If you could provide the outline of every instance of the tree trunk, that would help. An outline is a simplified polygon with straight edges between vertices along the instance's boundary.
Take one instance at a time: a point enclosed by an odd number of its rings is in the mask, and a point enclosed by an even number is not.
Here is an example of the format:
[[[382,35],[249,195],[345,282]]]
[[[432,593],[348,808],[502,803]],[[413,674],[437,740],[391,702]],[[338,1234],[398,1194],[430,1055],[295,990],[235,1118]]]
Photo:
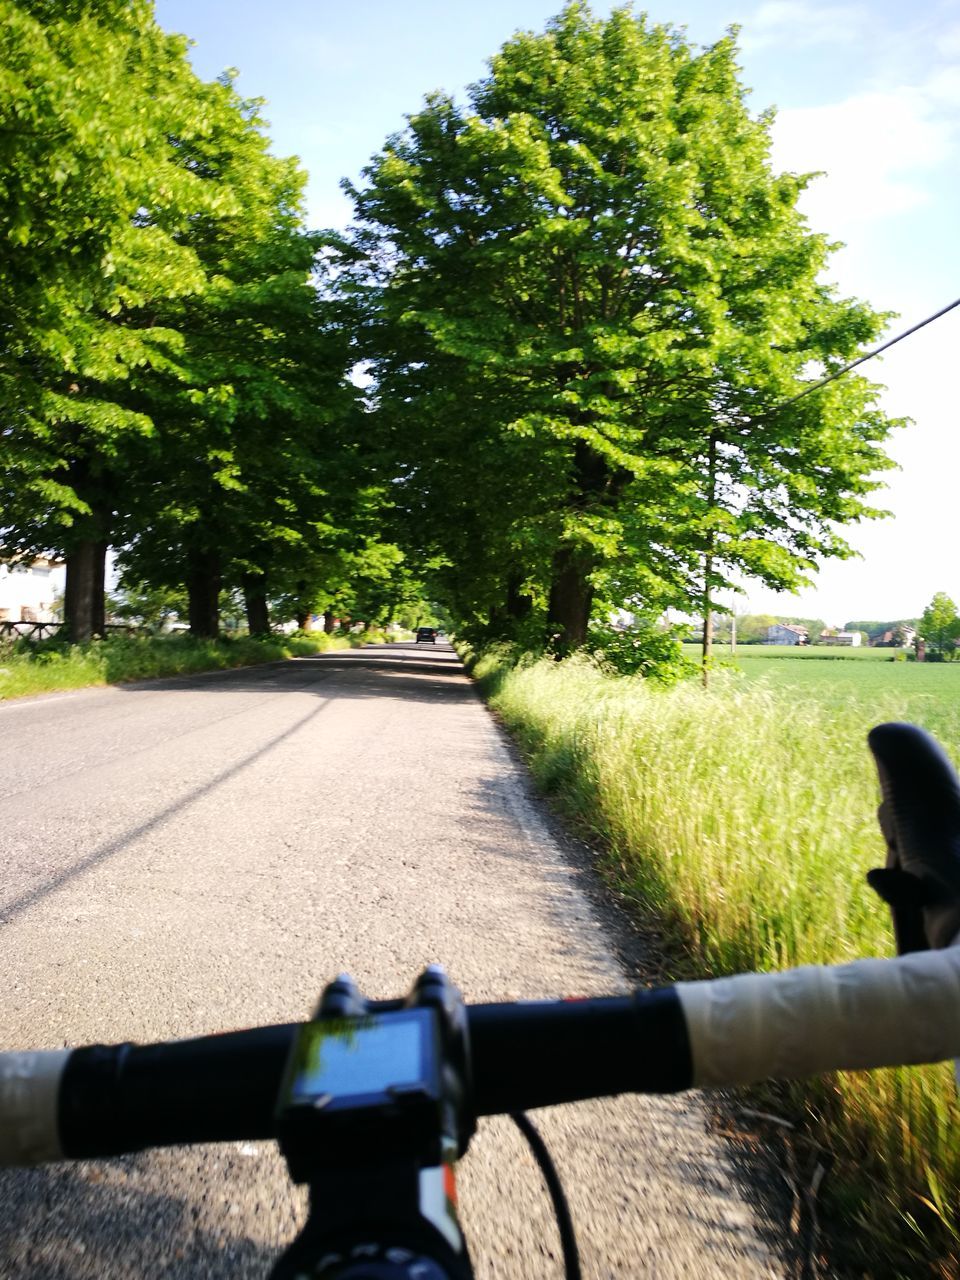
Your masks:
[[[548,607],[547,630],[558,658],[585,644],[595,590],[587,580],[596,562],[590,552],[567,543],[559,546],[553,557]],[[632,471],[612,466],[608,459],[582,440],[577,440],[574,445],[571,474],[572,488],[567,506],[577,513],[598,512],[614,506],[634,477]]]
[[[308,594],[307,581],[301,580],[296,583],[297,600],[295,616],[298,629],[305,632],[313,631],[312,605],[306,602],[313,599]]]
[[[712,571],[713,557],[709,554],[705,558],[705,576],[706,582],[703,599],[702,665],[702,683],[704,688],[708,688],[713,646],[713,612],[709,578]]]
[[[488,611],[487,632],[493,638],[516,639],[522,623],[529,617],[533,606],[533,598],[520,591],[521,576],[514,574],[508,578],[502,602],[491,605]]]
[[[521,592],[520,587],[520,578],[515,575],[508,580],[506,601],[505,605],[506,613],[513,619],[518,622],[524,621],[531,613],[533,605],[533,599],[531,595]]]
[[[258,573],[245,573],[242,579],[242,587],[249,631],[251,635],[267,635],[270,631],[269,613],[266,593],[266,576]]]
[[[94,636],[105,633],[105,561],[108,545],[107,534],[111,526],[112,514],[109,477],[105,477],[100,466],[94,466],[87,457],[74,457],[69,466],[69,481],[77,494],[90,509],[73,528],[74,540],[65,547],[67,568],[64,599],[64,617],[67,636],[75,643],[86,643]]]
[[[328,610],[323,613],[323,632],[330,635],[335,629],[335,618],[333,612]]]
[[[104,597],[106,541],[87,539],[76,544],[68,553],[66,559],[66,578],[64,598],[64,614],[67,636],[74,643],[80,644],[89,642],[93,636],[105,634],[105,601]]]
[[[702,682],[704,689],[708,687],[712,659],[713,637],[713,613],[711,593],[715,545],[715,533],[711,527],[707,535],[707,543],[704,560],[703,628],[702,643]],[[716,500],[717,470],[717,432],[712,430],[708,443],[707,491],[708,509],[712,516]]]
[[[219,596],[221,581],[219,557],[216,552],[192,550],[188,553],[187,574],[187,586],[189,602],[188,617],[191,634],[197,637],[216,638],[219,633]]]
[[[589,555],[570,546],[563,546],[554,554],[551,586],[549,596],[547,625],[558,658],[585,644],[594,592],[588,578],[592,565]]]

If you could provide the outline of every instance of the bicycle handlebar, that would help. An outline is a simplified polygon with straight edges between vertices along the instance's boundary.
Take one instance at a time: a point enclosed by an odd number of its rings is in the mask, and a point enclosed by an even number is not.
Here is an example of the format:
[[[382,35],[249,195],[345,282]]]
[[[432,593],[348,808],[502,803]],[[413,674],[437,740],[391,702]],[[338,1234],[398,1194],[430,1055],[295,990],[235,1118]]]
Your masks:
[[[489,1115],[626,1092],[678,1092],[692,1087],[737,1085],[768,1078],[792,1078],[837,1069],[859,1069],[960,1058],[960,945],[900,957],[695,982],[600,999],[468,1006],[467,1012],[472,1059],[474,1115]],[[274,1105],[296,1023],[161,1044],[94,1046],[74,1050],[0,1053],[0,1165],[31,1165],[59,1159],[116,1155],[148,1147],[275,1137]],[[383,1012],[401,1007],[400,1000],[372,1005]]]

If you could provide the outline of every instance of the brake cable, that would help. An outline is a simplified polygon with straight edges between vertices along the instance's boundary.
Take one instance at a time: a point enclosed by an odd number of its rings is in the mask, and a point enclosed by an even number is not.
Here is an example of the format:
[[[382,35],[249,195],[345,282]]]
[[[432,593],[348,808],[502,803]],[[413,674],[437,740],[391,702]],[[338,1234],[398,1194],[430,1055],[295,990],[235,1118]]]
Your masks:
[[[566,1280],[581,1280],[581,1269],[579,1253],[570,1208],[555,1165],[542,1137],[526,1113],[519,1111],[509,1113],[511,1118],[526,1139],[543,1175],[552,1203],[559,1232],[565,1271]]]

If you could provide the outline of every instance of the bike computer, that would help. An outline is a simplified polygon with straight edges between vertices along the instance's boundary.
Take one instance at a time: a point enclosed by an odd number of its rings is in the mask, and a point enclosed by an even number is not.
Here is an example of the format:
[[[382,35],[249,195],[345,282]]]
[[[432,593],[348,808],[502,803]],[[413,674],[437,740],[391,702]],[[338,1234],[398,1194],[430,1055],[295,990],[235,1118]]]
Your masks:
[[[277,1116],[281,1148],[296,1181],[306,1180],[318,1168],[361,1162],[373,1153],[381,1160],[385,1151],[426,1160],[439,1159],[442,1095],[440,1030],[436,1011],[422,1007],[349,1016],[324,1016],[303,1025],[294,1039],[278,1097]]]

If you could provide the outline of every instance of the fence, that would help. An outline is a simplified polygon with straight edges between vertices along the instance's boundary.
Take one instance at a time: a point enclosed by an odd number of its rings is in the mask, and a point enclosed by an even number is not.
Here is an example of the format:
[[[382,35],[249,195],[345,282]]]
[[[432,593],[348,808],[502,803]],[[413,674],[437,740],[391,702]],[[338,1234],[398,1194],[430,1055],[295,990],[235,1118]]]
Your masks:
[[[0,620],[0,637],[20,638],[34,641],[57,635],[66,624],[59,622],[48,622]],[[107,634],[120,632],[135,635],[139,628],[125,624],[107,624],[105,630]]]

